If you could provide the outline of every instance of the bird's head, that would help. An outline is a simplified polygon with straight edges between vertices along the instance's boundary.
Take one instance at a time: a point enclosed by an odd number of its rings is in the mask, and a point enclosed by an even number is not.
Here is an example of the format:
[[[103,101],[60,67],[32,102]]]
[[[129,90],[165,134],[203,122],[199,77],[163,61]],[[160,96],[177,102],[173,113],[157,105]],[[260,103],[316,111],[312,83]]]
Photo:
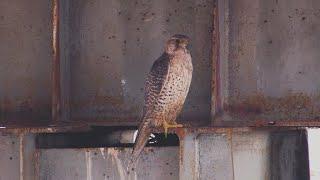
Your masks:
[[[190,39],[188,36],[179,34],[177,34],[173,36],[172,35],[171,39],[176,40],[178,47],[186,48],[189,43]]]
[[[177,35],[173,35],[167,42],[166,45],[166,52],[170,54],[174,52],[177,48],[187,48],[187,44],[188,45],[190,40],[188,36],[179,34],[175,34]]]

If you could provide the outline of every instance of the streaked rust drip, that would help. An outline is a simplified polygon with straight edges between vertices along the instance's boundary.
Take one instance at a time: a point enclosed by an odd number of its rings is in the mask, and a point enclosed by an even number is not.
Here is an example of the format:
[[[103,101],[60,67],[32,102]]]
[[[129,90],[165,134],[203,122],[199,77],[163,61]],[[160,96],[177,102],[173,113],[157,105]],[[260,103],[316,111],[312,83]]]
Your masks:
[[[19,163],[20,167],[20,180],[23,180],[24,178],[24,159],[25,161],[24,155],[25,141],[24,137],[25,138],[23,133],[19,135],[19,158],[20,156],[19,160],[21,161],[19,161],[20,165]]]
[[[53,53],[52,74],[52,120],[55,122],[59,120],[60,118],[61,98],[60,76],[60,62],[59,41],[59,0],[53,0],[52,19],[52,28],[53,26],[52,35],[52,43]]]
[[[213,14],[213,21],[212,25],[213,29],[212,34],[212,64],[213,68],[212,77],[212,96],[211,100],[212,108],[212,117],[221,110],[221,106],[222,102],[221,103],[220,82],[220,45],[219,24],[219,20],[218,1],[216,0],[214,1]]]
[[[33,158],[32,159],[35,165],[34,164],[35,169],[34,167],[35,180],[40,180],[40,154],[41,156],[40,151],[42,150],[38,149],[35,149],[33,154]]]

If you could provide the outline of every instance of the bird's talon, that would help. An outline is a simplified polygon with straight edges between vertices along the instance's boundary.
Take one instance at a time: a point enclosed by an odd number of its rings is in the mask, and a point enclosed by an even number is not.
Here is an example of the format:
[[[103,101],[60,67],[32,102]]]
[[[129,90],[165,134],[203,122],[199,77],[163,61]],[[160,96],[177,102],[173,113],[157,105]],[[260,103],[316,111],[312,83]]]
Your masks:
[[[168,124],[165,120],[163,124],[164,130],[165,138],[167,138],[168,130],[170,128],[181,128],[184,126],[181,124]]]
[[[165,138],[167,138],[168,130],[168,126],[164,126],[164,130]]]
[[[175,126],[174,124],[175,128],[182,128],[184,126],[181,124],[176,124]]]

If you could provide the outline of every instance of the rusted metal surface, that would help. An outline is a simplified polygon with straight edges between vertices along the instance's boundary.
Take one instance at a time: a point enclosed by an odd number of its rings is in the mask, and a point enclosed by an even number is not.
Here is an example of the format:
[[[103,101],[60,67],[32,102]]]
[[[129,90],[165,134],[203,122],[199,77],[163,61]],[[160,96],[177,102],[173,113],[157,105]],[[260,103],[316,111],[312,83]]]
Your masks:
[[[233,151],[231,141],[228,140],[228,136],[221,134],[202,134],[197,137],[198,141],[198,147],[199,164],[200,162],[199,169],[199,179],[220,179],[231,180],[235,179],[234,174],[234,168],[232,152]]]
[[[35,149],[33,135],[28,134],[12,135],[6,135],[0,134],[0,141],[1,143],[0,148],[0,152],[2,155],[0,159],[0,179],[25,180],[37,180],[36,175],[35,167],[38,162],[39,164],[38,157],[34,156],[36,151]]]
[[[121,124],[122,122],[137,125],[142,111],[144,82],[153,62],[163,51],[165,41],[173,34],[178,33],[188,35],[192,40],[190,49],[193,57],[194,73],[191,88],[182,114],[179,119],[184,122],[192,124],[206,124],[210,122],[210,98],[211,62],[212,10],[213,4],[212,0],[198,1],[189,0],[185,1],[147,1],[143,2],[125,1],[106,1],[100,0],[91,2],[72,0],[70,4],[70,26],[71,80],[71,119],[76,120],[85,120],[89,122],[102,121]]]
[[[179,179],[184,180],[192,180],[199,179],[199,162],[197,144],[198,146],[197,137],[198,134],[192,134],[190,133],[183,136],[180,136],[180,146],[179,158],[180,168],[179,175]]]
[[[70,120],[70,91],[71,87],[70,78],[71,70],[72,70],[70,66],[70,48],[71,48],[69,43],[70,41],[69,36],[70,38],[69,31],[69,17],[70,2],[68,1],[60,0],[59,3],[59,43],[60,51],[59,49],[60,59],[60,88],[61,92],[60,97],[61,97],[60,104],[60,120],[58,121],[66,121]]]
[[[25,127],[23,128],[20,126],[17,127],[15,126],[11,128],[1,129],[1,132],[6,133],[14,134],[29,133],[52,133],[71,132],[86,132],[90,130],[90,128],[81,126],[79,127],[75,126],[71,126],[63,125],[65,126],[50,127],[46,126],[38,127],[33,127],[27,128]]]
[[[19,141],[20,167],[20,179],[18,180],[41,180],[37,177],[39,177],[37,170],[37,166],[39,165],[40,161],[39,162],[40,159],[38,155],[38,150],[36,149],[35,142],[35,135],[30,133],[24,133],[17,136],[19,137]]]
[[[200,127],[196,126],[192,127],[178,128],[169,129],[168,133],[174,133],[180,136],[178,137],[183,137],[187,134],[192,133],[218,133],[231,131],[234,132],[239,132],[255,130],[262,130],[269,129],[270,131],[289,130],[293,130],[302,129],[305,127],[319,127],[318,121],[311,122],[307,121],[302,122],[300,121],[281,121],[275,122],[271,121],[259,121],[259,125],[254,122],[217,122],[211,127]],[[46,123],[42,124],[32,123],[31,124],[25,123],[17,125],[16,123],[6,125],[6,128],[1,128],[0,132],[18,133],[48,133],[71,132],[85,132],[90,131],[92,126],[109,126],[113,127],[116,126],[121,127],[118,123],[111,124],[107,122],[99,123],[90,123],[75,121],[69,121],[67,122],[62,122],[54,124],[50,124]],[[163,128],[152,129],[154,133],[162,133],[164,132]],[[126,128],[124,123],[122,127]],[[136,126],[131,126],[127,124],[131,128]]]
[[[275,120],[285,120],[289,119],[304,120],[313,120],[320,119],[320,108],[319,104],[320,96],[316,96],[312,97],[305,94],[299,93],[289,94],[284,97],[273,98],[271,97],[266,97],[262,95],[253,95],[238,103],[238,102],[231,105],[225,104],[224,108],[224,112],[229,115],[232,119],[237,120],[241,120],[245,119],[249,121],[252,120],[258,120],[258,118],[272,121]]]
[[[166,147],[162,148],[145,148],[142,157],[139,161],[135,172],[130,171],[127,175],[127,161],[128,157],[131,153],[131,149],[125,148],[104,148],[82,149],[57,149],[41,150],[40,179],[81,180],[95,180],[116,179],[123,180],[130,179],[153,180],[164,179],[171,180],[175,180],[179,179],[179,170],[178,147]]]
[[[281,126],[319,126],[318,120],[320,116],[319,92],[320,82],[318,78],[320,64],[318,60],[320,56],[318,49],[319,44],[316,39],[320,39],[320,28],[319,13],[320,3],[308,3],[309,1],[290,1],[290,7],[287,0],[262,2],[258,0],[253,1],[242,0],[237,2],[219,1],[223,5],[219,6],[220,44],[220,66],[222,102],[222,111],[216,113],[213,119],[213,124],[240,126],[268,126],[272,125]],[[219,94],[215,94],[215,99],[219,98]],[[282,120],[287,122],[277,122]]]
[[[213,126],[217,128],[221,127],[223,128],[227,128],[227,127],[231,128],[240,127],[249,127],[258,129],[260,128],[283,127],[284,129],[292,127],[320,127],[319,121],[318,119],[314,120],[308,120],[310,119],[303,120],[305,119],[293,120],[284,120],[278,121],[266,120],[262,120],[258,119],[260,120],[250,121],[228,121],[230,122],[222,121],[217,121],[213,123]]]
[[[270,163],[270,169],[271,179],[280,180],[284,179],[293,180],[310,180],[309,167],[308,144],[307,140],[306,129],[301,131],[296,131],[278,132],[271,134],[271,144],[270,142],[271,148],[271,154]]]
[[[155,58],[161,54],[165,40],[173,34],[178,33],[185,34],[191,37],[191,50],[195,70],[190,91],[183,111],[179,119],[187,127],[204,127],[210,125],[220,127],[320,126],[318,122],[320,116],[319,71],[319,57],[318,44],[320,24],[318,11],[320,3],[307,3],[312,0],[302,2],[294,0],[289,7],[286,0],[266,2],[242,0],[235,2],[214,0],[198,1],[155,1],[141,2],[121,1],[117,2],[100,0],[92,2],[71,0],[62,2],[63,7],[59,8],[59,0],[30,3],[3,0],[0,4],[0,34],[2,40],[0,44],[1,63],[0,70],[0,126],[12,128],[34,128],[54,126],[61,126],[56,120],[63,120],[68,127],[99,125],[104,126],[136,126],[139,122],[142,109],[144,80]]]
[[[320,3],[312,1],[285,0],[271,1],[249,0],[229,1],[215,0],[159,1],[137,2],[128,0],[118,1],[82,1],[72,0],[61,3],[65,7],[59,8],[59,0],[48,1],[38,0],[31,2],[12,0],[1,0],[0,5],[0,52],[1,56],[0,69],[0,126],[3,133],[9,135],[0,137],[1,144],[0,179],[124,179],[128,176],[140,179],[250,179],[308,179],[307,164],[307,147],[304,134],[300,127],[320,127],[319,58]],[[163,50],[164,41],[175,33],[187,34],[192,40],[191,50],[195,70],[191,88],[184,110],[179,120],[185,124],[185,128],[170,129],[170,133],[177,133],[180,138],[180,147],[146,148],[138,164],[138,167],[127,176],[125,166],[132,149],[126,148],[67,149],[63,150],[35,150],[34,136],[26,136],[27,133],[46,133],[80,131],[89,131],[91,126],[137,126],[143,102],[143,83],[153,61]],[[161,128],[154,132],[163,132]],[[212,119],[211,127],[207,127]]]
[[[270,144],[271,140],[270,135],[271,133],[267,131],[256,131],[252,132],[244,132],[238,133],[233,136],[231,141],[232,153],[232,161],[235,168],[233,168],[233,172],[235,179],[254,179],[267,180],[271,179],[270,176],[272,174],[269,169],[273,162],[270,162],[271,154],[271,148]],[[292,144],[291,148],[299,145],[296,144]],[[288,139],[283,138],[285,142]],[[288,169],[293,169],[292,167],[288,167]]]
[[[213,21],[212,26],[213,30],[212,34],[212,61],[213,59],[212,66],[212,79],[211,84],[212,88],[211,105],[211,116],[213,116],[221,111],[221,86],[220,79],[221,81],[220,72],[220,36],[219,15],[219,2],[218,0],[214,0],[213,11]]]
[[[240,180],[255,179],[267,180],[272,179],[283,179],[287,180],[296,179],[306,180],[309,179],[308,168],[308,160],[305,130],[273,131],[264,130],[264,131],[233,132],[207,133],[189,133],[181,140],[180,153],[180,179],[186,180],[201,179],[236,179]]]
[[[1,154],[0,169],[0,179],[24,179],[28,180],[53,179],[98,179],[179,179],[183,180],[204,179],[237,179],[241,180],[254,179],[279,179],[288,180],[297,179],[301,180],[308,179],[308,154],[306,136],[305,130],[270,131],[266,130],[260,131],[234,131],[230,129],[223,132],[208,132],[194,133],[188,132],[180,141],[180,147],[146,147],[139,161],[136,168],[128,174],[126,165],[131,153],[131,148],[92,148],[70,149],[35,149],[34,135],[28,134],[1,134],[0,139],[1,144],[0,149]]]
[[[59,4],[60,4],[59,0],[53,0],[52,3],[52,47],[53,51],[52,72],[52,121],[57,121],[60,119],[61,111],[61,89],[60,82],[61,84],[60,75],[60,47],[59,43],[60,39],[59,32],[59,18],[60,20],[59,13]]]
[[[19,151],[19,138],[12,137],[8,136],[2,136],[0,139],[1,145],[2,147],[0,148],[1,152],[0,165],[0,169],[1,173],[0,174],[1,179],[19,179],[20,177],[20,171],[19,173],[20,165],[20,161],[19,156],[20,158]],[[16,173],[7,173],[13,170],[14,168]]]
[[[50,21],[51,1],[36,0],[31,3],[26,1],[14,0],[1,0],[0,3],[0,67],[0,111],[1,127],[11,121],[15,121],[17,124],[29,121],[41,123],[50,119],[51,106],[50,103],[51,82],[50,77],[51,62],[52,56],[50,44],[51,20]]]

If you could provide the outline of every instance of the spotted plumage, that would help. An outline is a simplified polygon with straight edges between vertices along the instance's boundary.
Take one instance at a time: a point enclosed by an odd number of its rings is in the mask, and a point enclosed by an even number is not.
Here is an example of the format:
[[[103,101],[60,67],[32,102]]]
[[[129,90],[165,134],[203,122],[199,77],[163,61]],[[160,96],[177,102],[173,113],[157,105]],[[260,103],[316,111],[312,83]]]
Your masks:
[[[138,134],[135,144],[131,160],[135,162],[143,149],[148,140],[152,128],[163,126],[167,134],[167,128],[181,127],[183,126],[176,123],[176,119],[181,111],[190,87],[192,76],[193,67],[190,53],[186,47],[189,41],[189,37],[182,35],[174,35],[167,41],[165,51],[154,63],[147,78],[145,86],[145,103],[142,122],[139,127]]]

